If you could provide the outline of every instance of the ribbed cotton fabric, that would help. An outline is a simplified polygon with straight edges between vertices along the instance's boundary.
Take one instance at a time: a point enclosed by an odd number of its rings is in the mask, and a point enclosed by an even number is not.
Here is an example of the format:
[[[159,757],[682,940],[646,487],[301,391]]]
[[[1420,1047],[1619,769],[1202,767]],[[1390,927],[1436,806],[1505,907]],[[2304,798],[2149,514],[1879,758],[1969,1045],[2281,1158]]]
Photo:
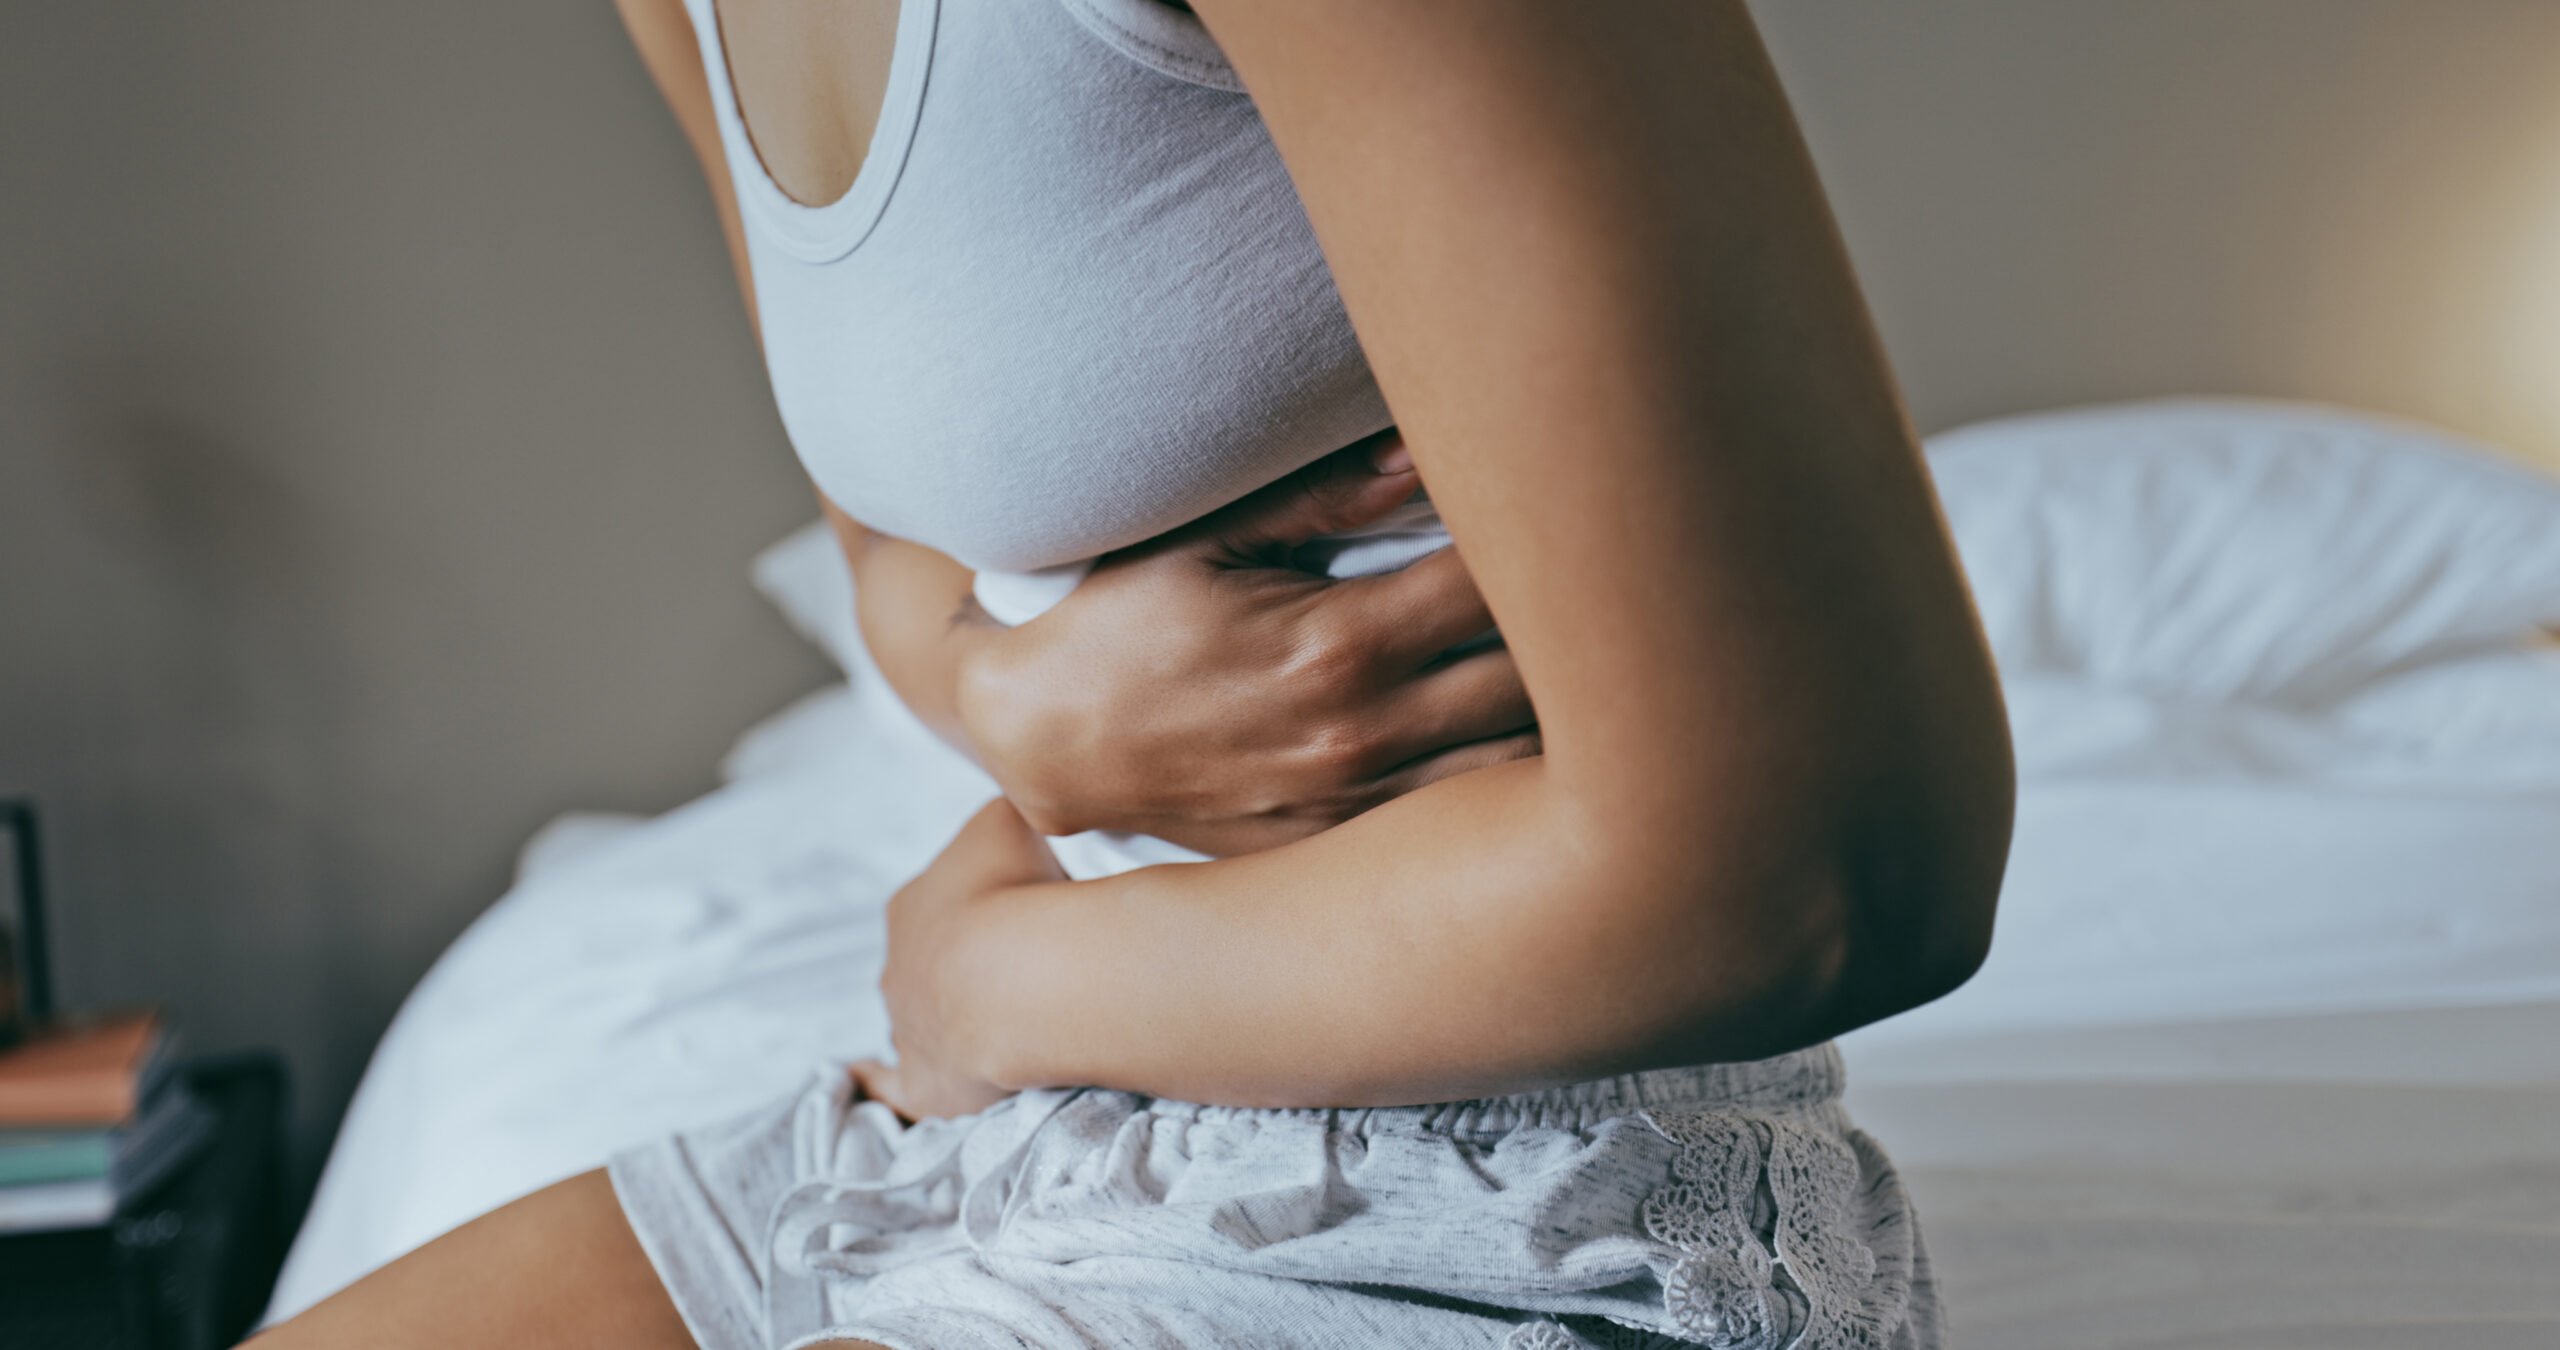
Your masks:
[[[884,106],[859,176],[836,203],[794,203],[763,170],[737,109],[712,0],[689,0],[744,224],[768,364],[783,424],[817,487],[870,529],[928,545],[980,570],[1023,571],[1086,559],[1164,532],[1389,425],[1390,419],[1288,175],[1248,97],[1196,18],[1144,0],[902,0]]]

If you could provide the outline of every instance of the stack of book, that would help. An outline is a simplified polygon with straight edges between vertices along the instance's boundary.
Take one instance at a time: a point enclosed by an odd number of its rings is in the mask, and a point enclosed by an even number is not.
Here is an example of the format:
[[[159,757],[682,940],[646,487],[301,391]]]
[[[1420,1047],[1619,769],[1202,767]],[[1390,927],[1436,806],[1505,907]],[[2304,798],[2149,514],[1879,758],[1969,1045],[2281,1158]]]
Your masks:
[[[146,1011],[58,1025],[0,1053],[0,1233],[86,1227],[106,1224],[123,1202],[145,1192],[171,1173],[213,1133],[213,1115],[171,1074],[171,1041],[158,1014]]]

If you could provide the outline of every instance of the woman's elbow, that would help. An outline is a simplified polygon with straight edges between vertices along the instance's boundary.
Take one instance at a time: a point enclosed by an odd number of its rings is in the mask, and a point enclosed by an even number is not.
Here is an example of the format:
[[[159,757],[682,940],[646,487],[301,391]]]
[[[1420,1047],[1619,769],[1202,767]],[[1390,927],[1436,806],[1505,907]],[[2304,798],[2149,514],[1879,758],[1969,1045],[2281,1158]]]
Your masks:
[[[1871,900],[1872,905],[1914,911],[1907,915],[1866,919],[1839,941],[1829,962],[1835,974],[1822,991],[1826,1038],[1906,1012],[1943,998],[1971,980],[1988,958],[1991,948],[1997,882],[1990,889],[1917,889]]]
[[[1788,1000],[1807,1011],[1810,1037],[1827,1038],[1931,1003],[1970,981],[1989,956],[2011,829],[2015,785],[2003,768],[1961,795],[1940,787],[1921,810],[1904,813],[1885,827],[1846,831],[1847,843],[1816,864],[1832,901],[1820,907],[1824,920],[1807,933]]]
[[[1846,843],[1806,848],[1790,861],[1758,860],[1756,883],[1738,883],[1731,872],[1699,880],[1692,913],[1701,919],[1675,1004],[1677,1054],[1731,1059],[1762,1057],[1809,1045],[1932,1002],[1966,983],[1987,960],[2008,845],[2013,788],[2002,775],[1981,785],[1962,811],[1948,811],[1942,794],[1932,810],[1888,828],[1826,831]]]
[[[1992,908],[1988,895],[1899,891],[1890,897],[1856,894],[1855,882],[1834,882],[1827,900],[1809,903],[1822,917],[1796,921],[1785,938],[1728,936],[1732,946],[1747,952],[1738,973],[1732,960],[1714,962],[1712,974],[1689,981],[1673,1035],[1680,1061],[1757,1059],[1812,1045],[1943,998],[1971,979],[1989,955]]]

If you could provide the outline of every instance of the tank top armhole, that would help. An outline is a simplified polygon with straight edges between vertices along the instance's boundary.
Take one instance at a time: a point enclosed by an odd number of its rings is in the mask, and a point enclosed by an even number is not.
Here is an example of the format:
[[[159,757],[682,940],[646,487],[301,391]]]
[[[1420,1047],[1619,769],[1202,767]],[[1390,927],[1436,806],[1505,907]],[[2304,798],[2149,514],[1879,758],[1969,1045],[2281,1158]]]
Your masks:
[[[877,225],[903,172],[921,114],[934,53],[942,0],[899,0],[886,87],[873,134],[853,182],[835,200],[818,206],[792,200],[767,172],[750,136],[732,83],[715,0],[685,0],[702,54],[714,112],[741,212],[750,229],[798,261],[815,265],[831,263],[855,251]]]
[[[1132,60],[1175,79],[1228,92],[1245,93],[1244,86],[1212,35],[1195,15],[1152,0],[1058,0],[1074,19],[1101,41]]]

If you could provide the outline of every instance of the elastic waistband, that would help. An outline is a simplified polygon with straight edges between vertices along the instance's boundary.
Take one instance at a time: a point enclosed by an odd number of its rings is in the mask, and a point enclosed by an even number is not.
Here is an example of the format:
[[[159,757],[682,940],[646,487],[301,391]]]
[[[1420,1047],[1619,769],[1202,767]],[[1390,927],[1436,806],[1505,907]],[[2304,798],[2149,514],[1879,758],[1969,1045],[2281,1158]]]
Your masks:
[[[1835,1044],[1827,1043],[1764,1060],[1679,1067],[1610,1077],[1522,1094],[1407,1107],[1283,1109],[1212,1107],[1158,1100],[1155,1109],[1210,1118],[1233,1116],[1322,1120],[1333,1127],[1359,1132],[1404,1128],[1459,1134],[1497,1134],[1524,1127],[1585,1129],[1608,1119],[1651,1109],[1700,1107],[1777,1112],[1810,1111],[1837,1103],[1845,1086],[1845,1069]]]

